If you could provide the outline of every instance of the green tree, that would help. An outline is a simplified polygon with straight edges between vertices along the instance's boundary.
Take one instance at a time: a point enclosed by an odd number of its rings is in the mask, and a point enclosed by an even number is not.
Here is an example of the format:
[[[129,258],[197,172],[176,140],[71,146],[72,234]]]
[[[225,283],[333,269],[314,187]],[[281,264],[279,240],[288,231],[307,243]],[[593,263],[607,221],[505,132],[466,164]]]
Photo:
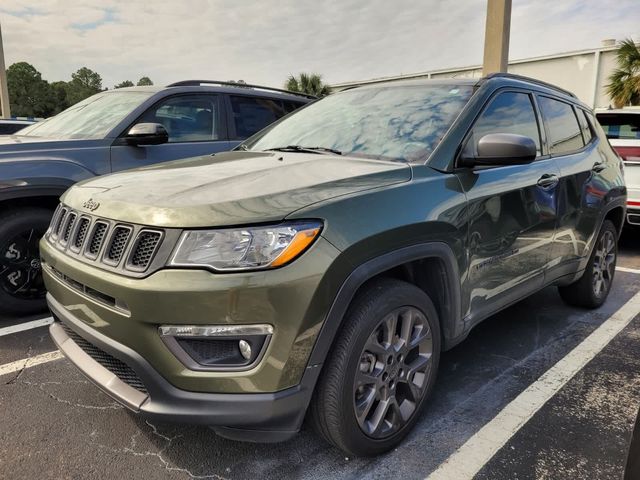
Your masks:
[[[116,89],[128,87],[133,87],[134,85],[134,83],[133,82],[129,80],[126,80],[116,85],[115,84],[114,89]]]
[[[18,116],[45,117],[52,114],[55,106],[51,97],[51,88],[47,81],[42,79],[40,72],[35,69],[32,65],[26,62],[18,62],[10,66],[7,70],[7,79],[11,110],[13,115]]]
[[[51,91],[51,96],[54,106],[52,113],[54,115],[64,110],[70,106],[67,99],[67,82],[60,81],[50,83]]]
[[[146,76],[144,76],[140,78],[137,83],[137,86],[152,86],[153,84],[152,80],[148,77]]]
[[[611,97],[616,107],[620,108],[626,105],[636,105],[640,104],[640,50],[632,39],[626,39],[621,42],[616,54],[618,66],[609,77],[610,82],[606,87],[607,92]]]
[[[318,74],[314,74],[300,73],[297,77],[290,75],[285,83],[285,88],[293,92],[298,92],[316,96],[319,97],[325,96],[331,93],[329,85],[322,82],[322,76]]]
[[[102,80],[99,74],[86,67],[82,67],[76,72],[72,74],[72,80],[67,83],[66,94],[70,106],[81,101],[90,96],[102,91]]]

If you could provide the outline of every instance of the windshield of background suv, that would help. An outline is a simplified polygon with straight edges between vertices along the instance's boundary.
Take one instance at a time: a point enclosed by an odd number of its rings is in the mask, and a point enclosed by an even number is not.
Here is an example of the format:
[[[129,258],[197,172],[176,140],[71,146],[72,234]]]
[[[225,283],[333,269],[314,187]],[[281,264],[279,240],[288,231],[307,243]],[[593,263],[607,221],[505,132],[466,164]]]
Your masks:
[[[18,134],[26,136],[58,138],[65,139],[101,139],[141,103],[155,92],[130,91],[128,92],[103,92],[92,96],[72,106],[55,116],[21,130]]]
[[[605,132],[608,139],[621,139],[640,140],[640,112],[636,113],[597,113],[596,115],[598,120]]]
[[[259,133],[245,142],[243,148],[255,151],[261,151],[292,146],[338,150],[344,155],[360,156],[371,158],[412,162],[423,161],[432,153],[473,93],[473,85],[399,85],[395,86],[372,87],[350,90],[330,95],[302,109]]]

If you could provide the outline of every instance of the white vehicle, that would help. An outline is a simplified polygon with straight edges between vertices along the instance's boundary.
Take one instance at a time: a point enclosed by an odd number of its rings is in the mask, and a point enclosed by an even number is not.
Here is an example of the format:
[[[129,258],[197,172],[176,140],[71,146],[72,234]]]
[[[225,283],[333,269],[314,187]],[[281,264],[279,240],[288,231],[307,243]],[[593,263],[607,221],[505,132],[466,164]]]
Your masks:
[[[625,179],[628,191],[627,210],[627,222],[636,225],[640,225],[640,107],[628,107],[627,108],[596,111],[597,119],[602,126],[611,145],[624,160],[625,170]]]

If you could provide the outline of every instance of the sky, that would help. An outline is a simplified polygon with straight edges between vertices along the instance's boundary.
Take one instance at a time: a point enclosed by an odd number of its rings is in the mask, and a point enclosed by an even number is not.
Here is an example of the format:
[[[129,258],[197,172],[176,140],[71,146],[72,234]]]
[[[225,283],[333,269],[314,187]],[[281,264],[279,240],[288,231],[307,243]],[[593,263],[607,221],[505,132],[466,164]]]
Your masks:
[[[435,69],[481,64],[482,58],[486,0],[253,0],[0,0],[0,26],[3,34],[6,66],[22,60],[32,63],[48,81],[69,80],[72,72],[85,65],[102,75],[104,87],[112,88],[114,84],[147,76],[160,85],[183,79],[242,80],[246,82],[281,87],[288,75],[303,72],[319,72],[327,83],[333,83],[412,73]],[[620,39],[630,37],[640,42],[640,0],[513,0],[510,49],[510,60],[596,47],[606,38]]]

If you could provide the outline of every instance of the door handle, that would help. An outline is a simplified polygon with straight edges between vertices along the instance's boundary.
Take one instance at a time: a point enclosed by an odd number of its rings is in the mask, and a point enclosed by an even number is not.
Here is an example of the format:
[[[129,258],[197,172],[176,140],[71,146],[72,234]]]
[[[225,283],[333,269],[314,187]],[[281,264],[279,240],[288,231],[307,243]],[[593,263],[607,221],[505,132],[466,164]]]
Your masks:
[[[604,163],[600,162],[595,162],[592,168],[592,172],[599,173],[605,170],[606,169],[606,165]]]
[[[544,189],[549,189],[554,187],[559,183],[559,179],[556,175],[550,174],[545,174],[541,176],[537,182],[538,186]]]

